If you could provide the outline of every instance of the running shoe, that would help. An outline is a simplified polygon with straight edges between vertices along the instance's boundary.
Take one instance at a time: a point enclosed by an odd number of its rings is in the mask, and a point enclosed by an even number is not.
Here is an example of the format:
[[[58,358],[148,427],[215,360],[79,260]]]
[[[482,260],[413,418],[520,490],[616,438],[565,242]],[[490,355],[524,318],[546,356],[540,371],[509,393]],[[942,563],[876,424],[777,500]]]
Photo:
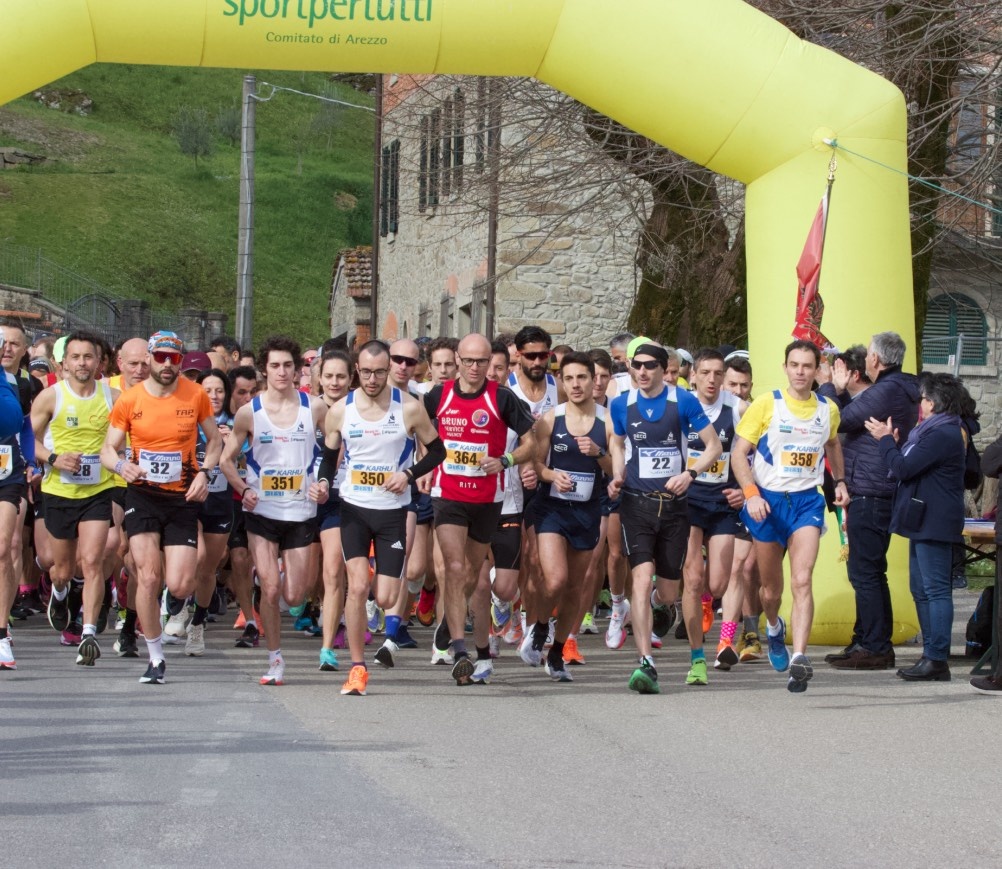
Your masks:
[[[96,625],[97,633],[102,634],[106,631],[108,620],[113,601],[113,586],[112,579],[110,576],[105,580],[104,589],[104,594],[99,611],[98,620]]]
[[[371,631],[367,628],[365,632],[364,639],[364,644],[367,646],[371,644],[373,640],[373,635]]]
[[[247,624],[242,633],[235,642],[235,648],[257,648],[259,644],[260,633],[256,625],[252,624]]]
[[[135,658],[139,657],[137,639],[135,632],[126,632],[123,627],[112,648],[119,657],[126,657]]]
[[[185,608],[185,604],[186,600],[183,598],[179,599],[174,597],[168,588],[164,593],[165,595],[164,604],[168,616],[174,616],[183,612]]]
[[[81,642],[82,636],[82,625],[78,622],[73,622],[61,633],[60,640],[60,644],[64,646],[77,646]]]
[[[436,589],[430,589],[422,588],[417,603],[416,613],[418,620],[423,626],[428,627],[434,623],[435,617]]]
[[[584,665],[586,662],[583,656],[581,655],[576,637],[570,635],[563,646],[563,662],[567,665]]]
[[[202,656],[205,651],[205,644],[204,640],[205,628],[204,623],[199,625],[190,625],[187,630],[187,635],[184,653],[187,656]]]
[[[684,640],[688,640],[688,635],[684,615],[681,608],[681,603],[677,601],[675,605],[676,611],[676,622],[677,622],[674,634],[675,639]]]
[[[88,635],[83,637],[78,647],[76,661],[76,665],[93,666],[95,662],[101,655],[100,647],[96,639],[93,635]]]
[[[407,649],[418,648],[418,643],[410,634],[406,625],[402,624],[398,629],[395,642],[400,649]]]
[[[509,624],[507,629],[501,638],[505,644],[511,646],[517,646],[521,643],[523,636],[523,631],[519,619],[512,619]]]
[[[699,658],[692,662],[686,678],[686,684],[704,686],[708,684],[707,665],[705,658]]]
[[[365,696],[369,675],[367,670],[364,666],[356,665],[351,668],[347,681],[343,685],[340,692],[342,695]]]
[[[472,683],[472,677],[475,671],[475,666],[468,655],[460,655],[455,661],[451,674],[458,686],[464,686]]]
[[[346,648],[346,628],[344,624],[340,624],[337,629],[332,646],[334,649]]]
[[[595,624],[594,617],[592,612],[587,612],[580,626],[579,633],[586,634],[599,634],[599,627]]]
[[[489,637],[488,642],[490,657],[493,659],[500,657],[501,645],[501,637],[492,633]]]
[[[165,662],[162,660],[155,664],[151,660],[144,674],[140,677],[139,682],[143,684],[165,684]]]
[[[284,672],[285,668],[283,659],[279,656],[270,666],[268,672],[260,678],[260,684],[268,686],[280,686],[284,684]]]
[[[366,603],[367,625],[368,630],[373,633],[381,632],[384,628],[385,623],[383,610],[379,608],[375,600],[368,600]]]
[[[628,688],[641,694],[659,694],[660,690],[656,668],[647,661],[642,661],[639,666],[635,669],[629,681]]]
[[[183,607],[180,612],[170,615],[163,629],[163,633],[165,636],[165,642],[174,643],[187,636],[188,611]],[[166,637],[170,637],[174,640],[167,640]]]
[[[562,666],[555,666],[548,657],[545,666],[545,672],[550,676],[553,681],[569,683],[573,681],[573,677],[567,667],[567,663],[566,659],[562,662]]]
[[[790,667],[790,656],[785,644],[786,632],[786,626],[783,619],[779,617],[779,624],[780,628],[778,636],[767,635],[768,651],[768,657],[771,665],[778,672],[784,672]]]
[[[303,617],[307,610],[308,603],[304,601],[302,604],[288,608],[290,616],[297,620]]]
[[[9,636],[0,640],[0,670],[16,670],[16,662],[13,652],[12,643]]]
[[[612,603],[612,614],[606,631],[605,640],[608,649],[620,649],[626,643],[627,635],[625,627],[630,615],[630,602],[625,598],[620,604]]]
[[[718,642],[716,658],[713,668],[725,671],[729,671],[731,667],[738,663],[739,658],[733,644],[722,640]]]
[[[519,654],[524,663],[532,667],[539,667],[542,661],[542,650],[534,648],[533,643],[533,631],[527,630],[519,647]]]
[[[663,646],[663,642],[661,638],[657,635],[652,632],[651,637],[651,644],[652,648],[657,649],[661,649]]]
[[[758,634],[754,632],[748,631],[743,634],[741,640],[738,651],[739,659],[742,663],[760,660],[762,656],[762,648],[760,639]]]
[[[319,670],[325,672],[330,672],[337,671],[339,666],[337,657],[333,649],[321,648],[319,656],[320,663]]]
[[[453,657],[451,649],[447,648],[443,650],[436,648],[433,642],[432,656],[430,663],[434,665],[449,665],[453,664]]]
[[[54,595],[50,596],[47,610],[48,620],[52,628],[56,631],[61,633],[67,630],[70,623],[69,602],[69,595],[67,594],[62,601],[57,600]]]
[[[806,691],[810,680],[813,676],[813,668],[809,659],[804,653],[797,653],[793,657],[789,664],[790,677],[787,684],[788,691],[795,693],[802,693]]]
[[[470,678],[473,684],[489,684],[493,676],[494,670],[493,661],[489,660],[477,660],[473,673]]]
[[[376,662],[387,668],[393,668],[394,664],[393,653],[399,651],[399,647],[397,643],[392,640],[387,638],[376,652],[374,657]]]
[[[42,601],[38,589],[34,587],[29,587],[22,591],[18,599],[18,603],[24,608],[29,610],[34,614],[39,614],[46,611],[46,606]]]
[[[492,594],[491,611],[491,617],[494,627],[500,630],[504,628],[508,623],[511,617],[511,603],[508,601],[503,601]]]
[[[303,615],[296,617],[293,630],[309,635],[313,635],[313,630],[316,626],[314,619],[309,615]]]
[[[709,599],[703,599],[701,603],[702,607],[702,628],[704,636],[711,630],[714,621],[715,614],[712,597]]]
[[[677,613],[674,603],[669,605],[660,605],[652,607],[653,627],[653,633],[660,638],[666,636],[674,625]]]

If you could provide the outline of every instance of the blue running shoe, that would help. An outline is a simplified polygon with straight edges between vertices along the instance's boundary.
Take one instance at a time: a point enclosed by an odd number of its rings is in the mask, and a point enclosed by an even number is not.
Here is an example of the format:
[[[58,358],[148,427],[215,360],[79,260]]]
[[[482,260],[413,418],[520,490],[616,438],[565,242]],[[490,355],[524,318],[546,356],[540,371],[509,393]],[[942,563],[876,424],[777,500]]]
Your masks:
[[[309,632],[313,625],[314,624],[312,618],[308,615],[302,615],[297,617],[294,624],[294,630],[297,632]]]
[[[337,671],[339,665],[337,657],[333,649],[322,648],[319,657],[320,663],[319,670],[326,672]]]
[[[289,608],[289,615],[295,619],[298,619],[303,616],[306,610],[307,604],[308,603],[304,602],[302,604],[295,606]]]
[[[790,656],[785,644],[786,632],[786,626],[783,619],[779,617],[780,631],[777,636],[769,635],[767,630],[768,657],[771,665],[778,672],[784,672],[789,668],[790,662]]]
[[[418,647],[417,641],[411,636],[406,626],[405,625],[401,625],[397,633],[396,644],[402,649],[410,649]]]

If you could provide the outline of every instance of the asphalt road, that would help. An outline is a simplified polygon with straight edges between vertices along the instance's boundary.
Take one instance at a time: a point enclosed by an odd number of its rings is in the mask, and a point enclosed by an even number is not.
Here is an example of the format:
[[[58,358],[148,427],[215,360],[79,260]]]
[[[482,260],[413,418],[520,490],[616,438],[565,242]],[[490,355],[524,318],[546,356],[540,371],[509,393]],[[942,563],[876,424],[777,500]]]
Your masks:
[[[657,656],[663,694],[641,697],[625,689],[634,654],[607,651],[600,636],[582,639],[587,665],[574,669],[574,684],[555,684],[505,648],[492,685],[456,688],[447,668],[428,665],[429,629],[414,630],[422,649],[401,653],[392,672],[374,666],[366,698],[339,696],[344,674],[317,671],[318,640],[290,634],[283,644],[288,665],[285,686],[265,689],[256,682],[267,666],[266,651],[232,649],[235,632],[219,624],[208,627],[206,657],[186,660],[178,646],[168,648],[166,686],[139,685],[145,661],[115,658],[110,633],[102,638],[104,655],[93,669],[74,665],[75,649],[62,648],[41,615],[15,626],[18,671],[0,673],[0,866],[248,867],[293,864],[516,867],[613,866],[998,866],[1002,860],[998,830],[998,765],[990,759],[1002,712],[999,699],[977,694],[967,684],[970,662],[955,658],[951,683],[908,684],[889,673],[840,673],[820,663],[826,648],[812,648],[817,672],[807,694],[791,695],[767,663],[738,665],[730,674],[711,671],[709,687],[685,687],[688,651],[672,639]],[[958,592],[956,652],[962,652],[962,629],[976,598]],[[899,664],[918,658],[917,646],[898,647]]]

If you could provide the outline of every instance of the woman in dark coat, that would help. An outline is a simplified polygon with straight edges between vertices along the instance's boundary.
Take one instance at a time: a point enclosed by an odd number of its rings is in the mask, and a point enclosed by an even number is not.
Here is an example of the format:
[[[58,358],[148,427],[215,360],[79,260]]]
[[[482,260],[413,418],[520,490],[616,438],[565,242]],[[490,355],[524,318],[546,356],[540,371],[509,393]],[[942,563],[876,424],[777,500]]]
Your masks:
[[[964,477],[967,433],[960,418],[973,404],[966,389],[957,378],[947,374],[934,374],[921,377],[920,421],[900,449],[889,423],[872,418],[866,424],[868,431],[878,440],[881,456],[898,485],[894,497],[890,530],[909,539],[910,588],[916,607],[923,638],[923,656],[914,666],[898,670],[897,676],[910,681],[947,681],[951,678],[948,662],[953,621],[952,578],[952,552],[954,544],[961,541],[964,524]]]

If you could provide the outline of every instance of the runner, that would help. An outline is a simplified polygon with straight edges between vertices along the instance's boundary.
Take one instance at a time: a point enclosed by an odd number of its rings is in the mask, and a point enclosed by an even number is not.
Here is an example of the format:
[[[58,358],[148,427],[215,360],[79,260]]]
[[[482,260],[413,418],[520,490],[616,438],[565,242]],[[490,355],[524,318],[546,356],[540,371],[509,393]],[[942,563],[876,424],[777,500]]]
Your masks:
[[[557,615],[553,641],[546,658],[546,671],[554,681],[571,682],[572,677],[564,662],[564,643],[580,624],[580,597],[593,552],[600,540],[602,472],[612,473],[612,461],[607,450],[606,411],[593,398],[595,364],[587,354],[572,351],[563,355],[558,372],[568,401],[543,414],[536,424],[536,468],[541,484],[536,511],[536,529],[543,579],[536,602],[539,613],[548,614],[555,606]],[[523,640],[523,661],[538,667],[549,628],[547,621],[538,621],[533,627],[532,641],[527,647]]]
[[[126,493],[125,527],[137,574],[136,610],[142,624],[150,660],[140,683],[164,684],[165,672],[158,602],[161,586],[166,581],[168,614],[178,613],[194,589],[197,558],[197,507],[208,495],[208,480],[220,454],[221,441],[205,390],[178,375],[185,346],[177,334],[162,330],[149,338],[148,348],[151,358],[149,378],[122,394],[113,407],[107,436],[101,452],[101,465],[122,477],[129,484]],[[195,454],[198,426],[205,432],[207,444],[204,469],[198,466]],[[125,458],[126,437],[131,440],[131,457]]]
[[[366,622],[365,603],[370,589],[369,552],[375,552],[374,592],[377,603],[385,608],[396,601],[405,563],[407,510],[413,481],[438,466],[445,457],[445,449],[422,404],[387,382],[391,361],[388,347],[381,341],[369,341],[359,350],[356,368],[361,385],[327,412],[324,460],[320,472],[321,480],[331,480],[337,467],[337,451],[344,445],[346,470],[340,490],[341,508],[341,537],[348,579],[348,592],[345,614],[352,669],[340,693],[348,695],[365,695],[368,678],[364,655]],[[374,658],[385,667],[394,667],[393,653],[398,648],[393,640],[400,617],[388,616],[386,629],[387,639]],[[410,467],[414,436],[428,448],[423,460]]]
[[[629,688],[643,694],[660,693],[651,651],[652,623],[651,596],[656,573],[656,602],[666,607],[674,604],[684,561],[689,531],[686,495],[694,479],[713,465],[721,454],[721,443],[694,396],[665,383],[670,356],[666,348],[648,343],[635,348],[631,364],[638,385],[612,402],[608,423],[614,471],[608,494],[614,499],[622,492],[621,516],[624,547],[631,569],[633,581],[631,611],[639,663],[629,682]],[[698,461],[687,463],[687,436],[695,430],[706,447]]]
[[[258,368],[264,371],[268,389],[236,412],[232,432],[219,461],[223,473],[241,499],[250,550],[261,587],[260,613],[269,654],[269,671],[259,679],[261,685],[278,686],[283,685],[285,666],[281,651],[280,595],[291,608],[303,603],[316,574],[310,572],[310,547],[316,536],[316,505],[328,498],[329,482],[319,483],[313,477],[314,459],[319,452],[315,434],[328,408],[322,400],[299,391],[300,346],[283,335],[267,339],[258,353]],[[246,455],[247,475],[243,480],[235,462],[246,440],[251,446]],[[284,573],[278,567],[281,553]]]
[[[505,486],[503,471],[534,456],[533,419],[514,394],[485,379],[491,356],[491,343],[483,336],[472,332],[459,343],[459,375],[455,381],[434,387],[424,400],[429,416],[435,418],[448,455],[435,471],[432,493],[435,515],[435,535],[440,547],[444,568],[439,574],[445,600],[445,611],[455,662],[451,673],[459,685],[469,684],[475,668],[465,647],[465,624],[469,598],[475,589],[481,567],[500,515]],[[515,430],[521,440],[515,452],[505,452],[508,428]],[[490,659],[489,647],[477,648],[478,660]]]
[[[843,476],[843,458],[837,434],[840,417],[837,405],[811,392],[815,374],[820,363],[820,351],[811,343],[800,339],[786,346],[784,367],[789,387],[757,397],[738,424],[732,466],[746,499],[742,516],[753,538],[761,579],[761,602],[767,618],[768,654],[771,665],[779,672],[790,671],[787,689],[797,694],[805,691],[814,671],[806,652],[813,619],[812,577],[821,535],[826,529],[824,497],[818,488],[824,476],[823,456],[827,458],[835,483],[835,505],[847,506],[848,494]],[[786,625],[779,612],[783,589],[783,552],[789,552],[792,596],[793,658],[785,646]],[[753,464],[749,467],[748,458],[754,448]]]
[[[738,513],[744,499],[736,484],[730,464],[730,453],[736,424],[746,406],[735,395],[721,389],[725,368],[723,355],[712,349],[703,349],[696,352],[692,369],[696,396],[705,415],[717,432],[723,451],[711,467],[698,475],[688,490],[690,528],[687,556],[683,571],[684,585],[682,604],[690,647],[691,667],[685,683],[689,685],[707,685],[707,668],[703,644],[714,618],[713,599],[723,597],[727,589],[733,557],[735,535],[743,530]],[[728,670],[739,661],[733,642],[737,626],[734,620],[725,620],[722,625],[715,665],[717,669]],[[688,466],[693,468],[705,447],[696,433],[690,432],[688,442]],[[705,545],[706,560],[702,557]],[[667,633],[670,623],[662,631]]]
[[[31,423],[36,435],[36,455],[47,467],[41,486],[45,499],[44,523],[49,534],[53,563],[49,573],[52,587],[48,610],[49,623],[58,632],[66,631],[72,616],[69,606],[70,585],[78,563],[83,575],[83,629],[75,663],[91,667],[102,654],[95,634],[104,629],[100,614],[105,595],[104,556],[112,519],[112,474],[101,465],[100,452],[108,432],[110,412],[120,393],[97,379],[98,351],[97,336],[76,331],[68,337],[63,367],[65,379],[42,391],[31,408]]]

